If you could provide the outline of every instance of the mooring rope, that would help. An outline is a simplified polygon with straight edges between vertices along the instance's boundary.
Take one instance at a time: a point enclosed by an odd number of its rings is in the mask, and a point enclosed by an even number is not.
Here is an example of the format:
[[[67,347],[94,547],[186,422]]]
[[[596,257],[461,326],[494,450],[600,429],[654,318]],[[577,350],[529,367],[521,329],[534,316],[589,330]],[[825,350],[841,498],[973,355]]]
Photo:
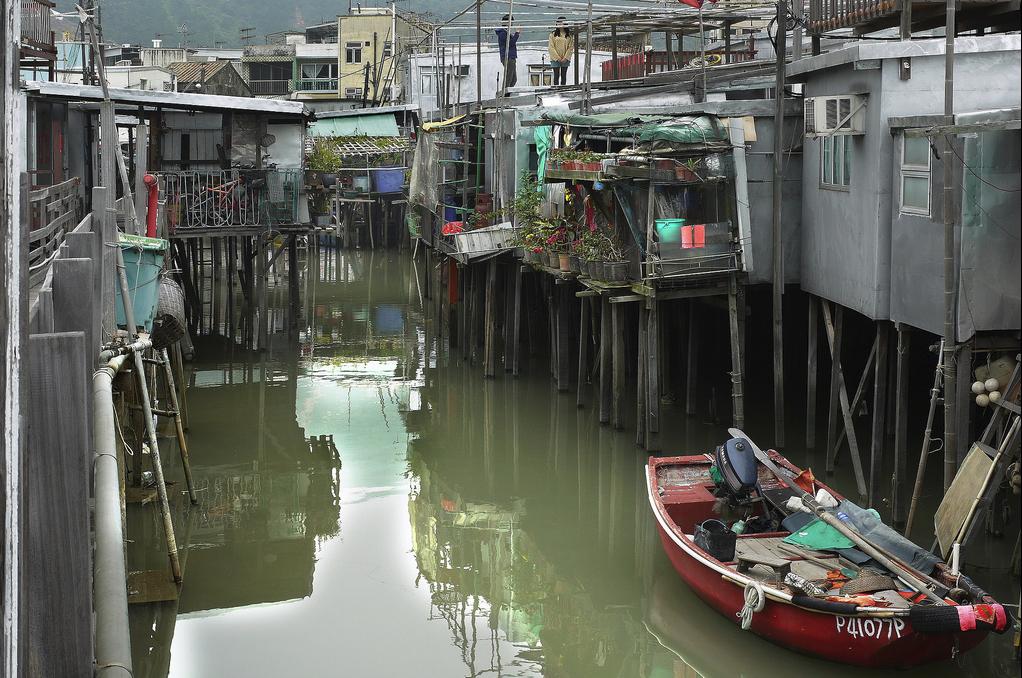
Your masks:
[[[762,588],[760,584],[751,580],[746,586],[744,590],[744,605],[740,612],[735,615],[740,618],[742,630],[748,630],[751,626],[752,619],[754,614],[763,610],[766,598]]]

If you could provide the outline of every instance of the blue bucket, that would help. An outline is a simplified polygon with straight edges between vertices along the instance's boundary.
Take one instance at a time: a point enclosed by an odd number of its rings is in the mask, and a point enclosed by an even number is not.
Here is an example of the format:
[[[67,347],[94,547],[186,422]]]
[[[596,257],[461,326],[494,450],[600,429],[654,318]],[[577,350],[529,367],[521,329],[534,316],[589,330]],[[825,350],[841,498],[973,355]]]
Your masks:
[[[124,263],[128,289],[131,296],[135,325],[144,326],[146,331],[151,331],[159,299],[160,273],[163,267],[164,259],[169,244],[167,240],[121,233],[118,237]],[[121,299],[121,291],[119,283],[116,287],[116,323],[120,326],[127,326]]]
[[[372,170],[372,174],[374,190],[379,193],[393,193],[400,192],[404,183],[404,169],[400,168],[381,168]]]

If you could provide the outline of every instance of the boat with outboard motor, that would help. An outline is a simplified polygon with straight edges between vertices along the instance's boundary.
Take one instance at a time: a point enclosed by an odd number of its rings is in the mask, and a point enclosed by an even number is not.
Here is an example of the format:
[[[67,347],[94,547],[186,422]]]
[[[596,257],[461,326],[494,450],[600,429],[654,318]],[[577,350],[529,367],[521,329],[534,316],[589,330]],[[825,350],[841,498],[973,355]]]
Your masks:
[[[863,510],[774,451],[765,454],[742,432],[732,428],[732,438],[708,454],[649,459],[646,469],[649,500],[665,551],[681,578],[710,606],[765,639],[800,652],[843,663],[875,668],[906,668],[951,658],[980,644],[989,631],[1003,632],[1011,625],[1005,608],[963,575],[882,523],[874,510]]]

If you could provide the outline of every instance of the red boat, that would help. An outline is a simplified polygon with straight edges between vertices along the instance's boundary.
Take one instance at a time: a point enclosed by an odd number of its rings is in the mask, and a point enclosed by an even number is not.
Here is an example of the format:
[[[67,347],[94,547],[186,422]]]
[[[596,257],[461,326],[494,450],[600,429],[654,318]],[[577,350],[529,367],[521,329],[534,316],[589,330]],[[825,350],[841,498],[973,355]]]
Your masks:
[[[801,493],[793,488],[806,482],[801,470],[772,450],[768,453],[775,470],[753,460],[745,494],[729,483],[727,450],[743,449],[742,439],[734,438],[711,454],[649,459],[647,467],[648,496],[665,551],[683,580],[710,606],[737,623],[745,616],[743,627],[788,649],[842,663],[874,668],[904,668],[945,660],[976,646],[991,629],[1002,633],[1010,625],[1004,608],[965,577],[953,574],[948,566],[936,560],[928,573],[910,567],[901,559],[896,564],[930,585],[929,599],[892,574],[873,570],[870,562],[861,570],[836,552],[792,546],[782,541],[792,533],[770,522],[798,511],[783,500]],[[717,558],[703,536],[699,546],[693,532],[705,521],[722,521],[726,526],[732,516],[746,524],[774,525],[773,530],[729,536],[734,549]],[[868,592],[870,581],[885,581],[893,585],[886,590],[844,595],[848,582],[862,577]],[[810,494],[822,488],[840,503],[839,493],[811,478]]]

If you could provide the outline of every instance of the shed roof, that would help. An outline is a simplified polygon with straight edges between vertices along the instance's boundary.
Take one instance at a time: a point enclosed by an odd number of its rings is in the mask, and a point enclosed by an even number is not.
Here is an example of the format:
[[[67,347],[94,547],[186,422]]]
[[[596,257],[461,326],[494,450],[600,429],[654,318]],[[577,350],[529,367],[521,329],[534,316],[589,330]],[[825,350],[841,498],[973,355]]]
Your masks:
[[[110,97],[115,103],[156,108],[187,110],[240,110],[265,113],[281,116],[312,117],[312,112],[300,101],[224,96],[171,92],[109,88]],[[43,81],[28,81],[24,86],[26,90],[43,96],[73,100],[102,102],[103,98],[102,87]]]
[[[318,119],[310,125],[310,135],[319,137],[356,136],[362,135],[372,137],[399,137],[399,129],[393,113],[374,113],[353,116],[333,117],[322,119]]]
[[[221,60],[208,62],[176,62],[169,65],[169,67],[176,75],[179,83],[192,83],[211,78],[225,68],[229,68],[233,69],[233,65],[229,61]]]

